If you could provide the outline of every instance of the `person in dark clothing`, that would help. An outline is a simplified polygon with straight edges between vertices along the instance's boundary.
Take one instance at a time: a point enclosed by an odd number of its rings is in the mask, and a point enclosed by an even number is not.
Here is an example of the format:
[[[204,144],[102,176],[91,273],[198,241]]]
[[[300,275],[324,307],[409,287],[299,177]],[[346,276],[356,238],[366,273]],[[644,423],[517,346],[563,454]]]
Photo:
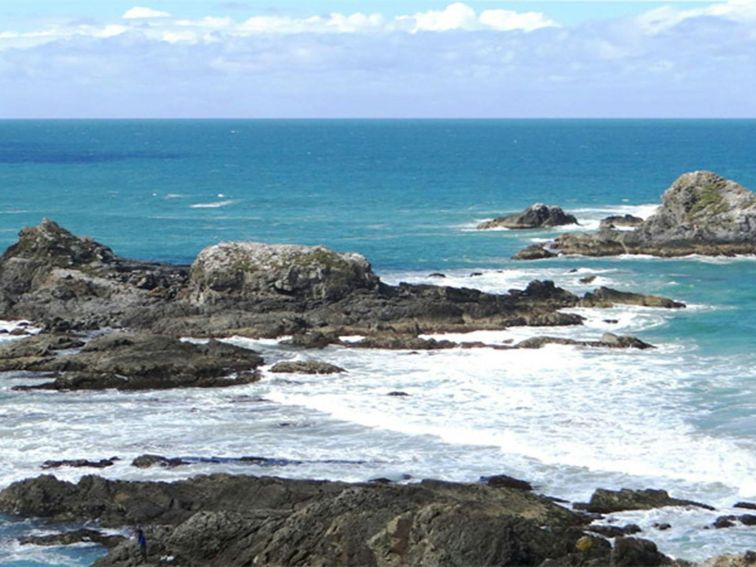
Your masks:
[[[141,556],[143,561],[146,561],[147,557],[147,541],[144,532],[141,528],[136,528],[136,537],[137,543],[139,547]]]

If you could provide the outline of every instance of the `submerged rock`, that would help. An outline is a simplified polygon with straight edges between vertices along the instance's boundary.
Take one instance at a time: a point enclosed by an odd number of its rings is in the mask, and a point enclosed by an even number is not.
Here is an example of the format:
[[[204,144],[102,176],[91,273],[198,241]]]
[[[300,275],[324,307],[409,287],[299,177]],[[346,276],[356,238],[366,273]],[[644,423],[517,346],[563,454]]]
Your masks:
[[[685,304],[665,297],[628,292],[624,292],[605,287],[600,287],[591,292],[586,293],[580,302],[580,306],[593,307],[610,307],[617,304],[634,305],[669,309],[686,308]]]
[[[291,373],[314,374],[329,374],[346,372],[346,370],[338,366],[321,361],[313,360],[305,361],[285,361],[276,363],[271,367],[270,372],[277,373]]]
[[[576,217],[563,211],[561,207],[545,205],[537,202],[519,213],[500,217],[479,224],[477,228],[483,230],[495,228],[524,229],[545,228],[573,224],[578,224]]]
[[[97,530],[87,529],[77,529],[79,530],[67,531],[53,534],[38,536],[29,536],[21,538],[18,542],[24,545],[53,546],[63,546],[83,543],[88,544],[96,544],[110,549],[115,547],[126,540],[125,536],[117,535],[110,535]]]
[[[550,244],[540,246],[547,253],[574,254],[590,256],[607,256],[627,254],[646,254],[664,257],[673,257],[693,254],[714,255],[756,254],[756,194],[733,181],[725,179],[709,171],[697,171],[681,175],[662,196],[662,202],[656,213],[629,231],[617,231],[606,227],[594,234],[564,234]],[[520,259],[538,258],[538,252],[529,248],[514,257]]]
[[[550,344],[591,347],[622,348],[648,349],[655,347],[633,336],[619,336],[612,333],[604,333],[599,341],[578,340],[560,337],[553,337],[545,336],[528,338],[518,343],[514,348],[529,349],[537,349]]]
[[[664,490],[648,489],[640,490],[622,489],[618,491],[603,489],[599,488],[595,491],[587,504],[575,504],[575,508],[601,514],[632,510],[646,510],[669,506],[689,506],[703,508],[709,510],[715,510],[710,506],[698,502],[673,498]]]
[[[0,493],[0,512],[61,521],[85,521],[97,519],[106,527],[143,526],[147,539],[147,563],[157,562],[161,556],[173,556],[175,565],[373,565],[377,566],[416,565],[611,565],[612,555],[630,565],[628,557],[648,557],[655,550],[649,545],[630,542],[613,551],[605,540],[588,536],[581,529],[584,519],[545,498],[520,489],[431,481],[408,485],[376,483],[355,484],[224,475],[213,475],[167,483],[114,481],[88,476],[75,485],[46,476],[15,483]],[[133,541],[121,543],[95,565],[132,565],[139,562],[139,550]],[[670,561],[659,553],[657,563],[641,563],[655,566]]]
[[[64,467],[83,468],[105,468],[113,465],[120,459],[117,457],[112,457],[108,459],[102,459],[98,461],[94,461],[85,459],[61,460],[48,460],[43,463],[41,467],[43,469],[48,469]]]

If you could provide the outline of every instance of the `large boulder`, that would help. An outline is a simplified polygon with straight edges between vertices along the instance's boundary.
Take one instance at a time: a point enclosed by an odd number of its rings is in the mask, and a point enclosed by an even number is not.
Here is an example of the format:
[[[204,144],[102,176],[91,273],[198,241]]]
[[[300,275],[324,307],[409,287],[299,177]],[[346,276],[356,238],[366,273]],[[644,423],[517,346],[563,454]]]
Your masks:
[[[567,213],[560,207],[536,203],[527,208],[519,213],[500,217],[479,224],[477,228],[483,230],[497,228],[520,229],[526,229],[545,228],[573,224],[578,224],[576,217]]]
[[[282,298],[317,301],[333,301],[341,299],[356,290],[375,289],[380,281],[364,256],[353,253],[338,253],[321,246],[279,245],[242,242],[219,243],[202,250],[192,265],[190,283],[192,301],[199,304],[212,304],[230,301],[255,302],[272,296]]]
[[[642,222],[633,230],[618,231],[606,226],[594,234],[564,234],[549,244],[540,246],[544,253],[578,254],[589,256],[608,256],[626,254],[646,254],[664,257],[673,257],[693,254],[712,255],[756,254],[756,194],[735,182],[706,171],[696,171],[681,175],[662,196],[662,203],[654,215]],[[531,247],[514,257],[518,259],[531,259],[543,256]]]

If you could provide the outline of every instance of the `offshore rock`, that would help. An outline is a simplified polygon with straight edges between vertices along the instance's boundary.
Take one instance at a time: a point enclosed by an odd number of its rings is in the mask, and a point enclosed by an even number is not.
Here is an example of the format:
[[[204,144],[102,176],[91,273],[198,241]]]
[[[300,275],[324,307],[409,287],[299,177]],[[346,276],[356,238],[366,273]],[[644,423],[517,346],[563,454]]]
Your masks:
[[[600,221],[600,228],[632,227],[640,226],[644,221],[644,219],[639,217],[628,214],[623,215],[613,215],[605,218]]]
[[[587,292],[580,302],[580,306],[591,307],[609,307],[617,304],[634,305],[649,307],[673,309],[686,308],[685,304],[665,297],[628,292],[624,292],[601,286],[592,292]]]
[[[573,224],[578,224],[576,217],[563,211],[561,207],[545,205],[537,202],[519,213],[496,218],[479,224],[477,228],[482,230],[495,228],[524,229],[545,228]]]
[[[527,349],[537,349],[550,344],[591,347],[620,348],[633,348],[642,350],[656,347],[632,336],[619,336],[608,332],[603,334],[600,340],[595,341],[568,339],[570,338],[542,336],[526,339],[518,343],[514,348]]]
[[[551,243],[540,247],[551,253],[605,256],[628,254],[646,254],[664,257],[673,257],[693,254],[714,255],[756,254],[756,194],[735,182],[706,171],[697,171],[681,175],[662,196],[662,203],[656,213],[638,225],[634,230],[622,231],[605,228],[594,234],[564,234]],[[528,254],[515,256],[524,260],[538,253],[528,249]]]
[[[0,493],[0,513],[62,521],[88,521],[98,519],[104,527],[143,526],[147,539],[147,563],[158,563],[161,556],[173,556],[175,564],[191,566],[208,565],[368,565],[388,567],[403,565],[589,565],[594,567],[612,565],[612,553],[617,565],[629,565],[627,557],[650,557],[654,550],[645,544],[627,545],[615,553],[604,539],[587,536],[582,530],[584,518],[542,497],[520,489],[431,481],[407,485],[376,483],[360,484],[223,475],[210,475],[170,483],[112,481],[88,475],[74,485],[48,476],[17,482]],[[132,540],[119,545],[95,565],[120,566],[139,564],[139,549]],[[668,564],[668,558],[658,553],[656,563],[641,563],[649,565]]]

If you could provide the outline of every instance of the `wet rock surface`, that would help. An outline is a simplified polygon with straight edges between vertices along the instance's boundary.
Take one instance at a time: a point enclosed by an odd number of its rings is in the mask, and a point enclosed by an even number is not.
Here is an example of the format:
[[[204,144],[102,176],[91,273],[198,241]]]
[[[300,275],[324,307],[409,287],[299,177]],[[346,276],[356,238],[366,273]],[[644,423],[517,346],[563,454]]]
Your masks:
[[[483,230],[497,228],[520,229],[525,229],[546,228],[574,224],[578,224],[576,217],[563,211],[562,207],[545,205],[537,202],[519,213],[499,217],[479,224],[476,228]]]
[[[147,334],[113,333],[93,338],[75,353],[49,358],[46,353],[38,359],[25,357],[12,359],[14,368],[24,370],[46,370],[54,373],[54,381],[31,386],[19,386],[18,389],[95,390],[112,388],[124,390],[162,389],[184,387],[221,387],[253,382],[259,379],[256,368],[263,364],[263,359],[253,351],[212,340],[204,344],[194,344],[170,337]],[[15,345],[17,351],[25,352],[23,345]],[[36,337],[30,339],[36,345]]]
[[[706,171],[697,171],[681,175],[662,196],[662,202],[656,213],[641,223],[636,223],[633,230],[614,230],[614,222],[607,224],[596,233],[564,234],[547,245],[539,245],[543,253],[532,246],[515,255],[516,259],[533,259],[553,254],[572,254],[590,256],[610,256],[626,254],[645,254],[663,257],[674,257],[694,254],[717,255],[756,254],[756,194],[735,182]]]
[[[28,536],[20,539],[19,543],[23,545],[56,546],[61,546],[85,543],[86,544],[96,544],[110,549],[126,541],[126,537],[118,535],[109,535],[97,530],[87,529],[79,529],[52,534],[37,536]]]
[[[665,490],[649,489],[638,490],[622,489],[617,491],[598,488],[593,494],[589,502],[575,504],[575,508],[601,514],[632,510],[647,510],[669,506],[688,506],[714,510],[714,508],[705,504],[688,500],[672,498]]]
[[[277,373],[290,373],[313,374],[330,374],[346,372],[346,370],[338,366],[318,360],[308,360],[306,361],[285,361],[276,363],[271,367],[270,372]]]
[[[583,518],[542,497],[520,489],[431,481],[407,485],[376,483],[357,484],[223,475],[209,475],[172,483],[112,481],[89,475],[74,485],[46,476],[19,482],[0,492],[0,512],[59,521],[99,520],[104,527],[143,526],[147,541],[147,562],[159,563],[160,557],[173,556],[175,564],[186,565],[335,565],[566,565],[667,565],[673,562],[658,552],[652,542],[619,537],[614,549],[602,538],[585,535]],[[140,561],[140,550],[134,541],[124,541],[95,565],[135,565]]]

